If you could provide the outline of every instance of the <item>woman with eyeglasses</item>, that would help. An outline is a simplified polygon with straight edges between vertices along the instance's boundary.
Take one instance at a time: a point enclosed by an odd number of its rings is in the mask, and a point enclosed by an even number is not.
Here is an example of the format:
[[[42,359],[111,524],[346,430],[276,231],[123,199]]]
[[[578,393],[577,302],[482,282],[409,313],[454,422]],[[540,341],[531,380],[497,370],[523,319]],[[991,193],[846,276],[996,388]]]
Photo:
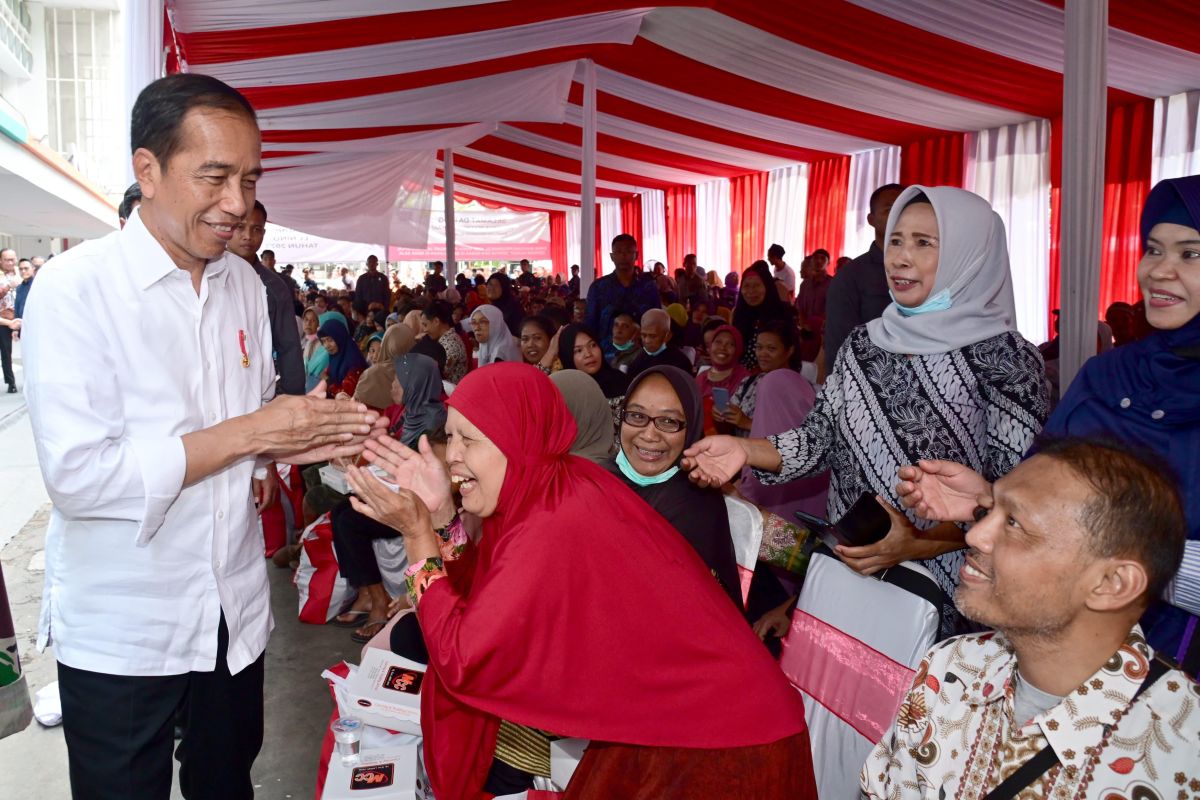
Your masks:
[[[741,610],[741,600],[736,561],[722,491],[697,487],[678,466],[684,450],[702,436],[702,399],[694,378],[678,368],[657,365],[633,378],[620,413],[620,452],[605,465],[673,526],[695,549],[722,587]]]

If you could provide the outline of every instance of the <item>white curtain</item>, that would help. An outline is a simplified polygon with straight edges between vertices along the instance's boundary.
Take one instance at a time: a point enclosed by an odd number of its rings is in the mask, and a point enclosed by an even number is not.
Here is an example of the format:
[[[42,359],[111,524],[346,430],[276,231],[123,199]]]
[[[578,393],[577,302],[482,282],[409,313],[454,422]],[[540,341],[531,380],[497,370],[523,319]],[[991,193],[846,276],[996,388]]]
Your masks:
[[[798,164],[771,170],[768,175],[767,202],[764,242],[768,248],[773,244],[780,244],[785,250],[785,260],[790,259],[797,268],[804,254],[807,199],[808,164]]]
[[[990,202],[1005,224],[1013,282],[1018,328],[1024,337],[1035,344],[1045,341],[1047,333],[1050,232],[1050,122],[1043,119],[966,134],[965,187]]]
[[[698,184],[696,188],[696,229],[697,247],[696,252],[698,265],[707,270],[716,269],[721,276],[730,271],[731,247],[731,214],[729,184],[728,179],[717,179]],[[670,265],[672,269],[681,268],[682,264]]]
[[[661,190],[646,190],[641,192],[642,240],[639,244],[643,265],[649,265],[656,261],[661,261],[664,265],[668,264],[665,227],[665,193]]]
[[[600,208],[600,227],[597,233],[600,249],[601,273],[607,274],[615,269],[610,256],[612,239],[622,232],[620,201],[614,198],[599,198],[596,203]]]
[[[853,258],[867,251],[875,237],[874,229],[866,222],[870,210],[870,198],[873,192],[882,185],[899,182],[901,152],[899,147],[886,147],[854,153],[851,158],[843,254]]]
[[[1156,99],[1154,113],[1154,133],[1152,145],[1152,184],[1168,178],[1176,178],[1200,174],[1200,90]]]
[[[581,265],[581,214],[577,207],[566,211],[566,221],[567,255],[568,265]]]

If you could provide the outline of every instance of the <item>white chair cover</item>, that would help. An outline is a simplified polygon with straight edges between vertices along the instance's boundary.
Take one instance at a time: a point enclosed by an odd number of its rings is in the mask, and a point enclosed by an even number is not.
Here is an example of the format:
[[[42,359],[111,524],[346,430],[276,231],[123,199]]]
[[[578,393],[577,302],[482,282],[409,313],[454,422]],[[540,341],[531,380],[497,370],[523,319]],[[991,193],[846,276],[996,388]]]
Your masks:
[[[803,696],[819,795],[824,800],[857,800],[860,796],[858,775],[872,748],[889,728],[924,653],[933,645],[938,631],[939,609],[929,600],[901,586],[854,572],[837,558],[817,552],[812,557],[788,636],[784,639],[781,667]],[[937,586],[929,572],[915,562],[904,562],[888,579],[902,578],[936,594]],[[904,567],[912,572],[897,574]]]
[[[757,506],[741,498],[726,493],[725,498],[731,535],[737,560],[742,600],[745,605],[758,557],[763,535],[764,525],[761,512]]]

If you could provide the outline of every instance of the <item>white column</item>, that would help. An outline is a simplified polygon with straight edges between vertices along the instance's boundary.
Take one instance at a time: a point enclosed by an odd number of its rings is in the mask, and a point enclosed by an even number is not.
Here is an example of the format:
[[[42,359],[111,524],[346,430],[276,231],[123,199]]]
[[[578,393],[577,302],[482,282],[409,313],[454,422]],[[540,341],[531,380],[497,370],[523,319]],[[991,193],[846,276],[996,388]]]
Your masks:
[[[457,270],[455,256],[455,222],[453,157],[451,148],[444,148],[443,153],[443,191],[445,222],[445,239],[446,249],[445,270],[444,274],[448,285],[453,288]]]
[[[1086,360],[1096,352],[1102,225],[1106,107],[1108,0],[1067,0],[1065,37],[1061,222],[1060,341],[1060,391],[1063,395]]]
[[[584,72],[583,125],[581,183],[581,210],[580,295],[585,298],[595,275],[596,208],[595,200],[596,128],[596,72],[594,62],[589,59],[583,62]]]
[[[126,183],[133,183],[133,176],[129,142],[129,125],[132,109],[138,95],[145,86],[162,76],[164,68],[163,28],[164,0],[127,0],[122,15],[124,42],[124,91],[125,113],[121,118],[124,145],[123,157],[126,163]],[[38,15],[43,16],[42,7],[38,6]]]

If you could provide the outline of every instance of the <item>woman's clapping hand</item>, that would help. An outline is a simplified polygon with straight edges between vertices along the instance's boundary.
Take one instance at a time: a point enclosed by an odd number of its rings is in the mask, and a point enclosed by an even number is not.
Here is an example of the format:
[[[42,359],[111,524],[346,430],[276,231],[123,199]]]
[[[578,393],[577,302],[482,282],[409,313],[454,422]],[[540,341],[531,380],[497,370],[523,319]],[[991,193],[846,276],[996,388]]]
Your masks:
[[[426,437],[422,436],[416,451],[389,437],[384,436],[366,441],[364,459],[371,464],[383,470],[392,482],[413,493],[420,498],[431,513],[443,512],[453,506],[450,479],[446,467],[433,451]]]

